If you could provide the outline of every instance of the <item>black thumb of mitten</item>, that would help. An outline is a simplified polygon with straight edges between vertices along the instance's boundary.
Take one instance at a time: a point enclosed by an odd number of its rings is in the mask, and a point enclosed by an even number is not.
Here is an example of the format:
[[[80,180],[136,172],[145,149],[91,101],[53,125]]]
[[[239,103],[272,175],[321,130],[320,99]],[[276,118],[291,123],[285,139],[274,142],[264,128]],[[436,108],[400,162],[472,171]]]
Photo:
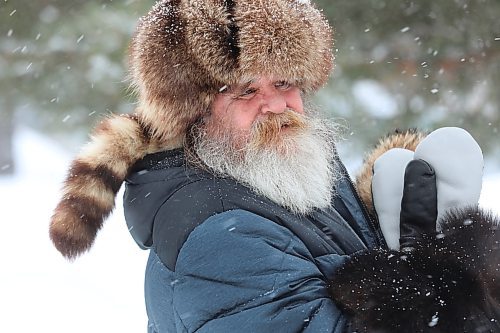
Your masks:
[[[425,234],[431,234],[436,232],[437,208],[437,197],[436,176],[433,168],[423,160],[419,159],[410,161],[405,170],[403,194],[401,205],[400,222],[400,249],[403,251],[410,251],[415,248]]]

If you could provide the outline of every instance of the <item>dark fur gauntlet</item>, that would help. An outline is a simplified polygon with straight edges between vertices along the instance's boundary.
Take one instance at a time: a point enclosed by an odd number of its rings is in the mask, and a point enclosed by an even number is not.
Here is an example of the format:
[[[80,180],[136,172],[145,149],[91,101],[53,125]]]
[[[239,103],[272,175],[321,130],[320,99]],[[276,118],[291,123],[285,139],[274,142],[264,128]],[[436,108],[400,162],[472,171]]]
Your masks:
[[[374,332],[379,333],[396,332],[400,333],[433,332],[500,332],[500,235],[499,231],[500,219],[476,208],[449,213],[441,222],[442,232],[425,236],[412,253],[387,250],[374,250],[354,257],[339,270],[329,289],[332,297],[346,313],[352,315],[352,329],[356,332]]]

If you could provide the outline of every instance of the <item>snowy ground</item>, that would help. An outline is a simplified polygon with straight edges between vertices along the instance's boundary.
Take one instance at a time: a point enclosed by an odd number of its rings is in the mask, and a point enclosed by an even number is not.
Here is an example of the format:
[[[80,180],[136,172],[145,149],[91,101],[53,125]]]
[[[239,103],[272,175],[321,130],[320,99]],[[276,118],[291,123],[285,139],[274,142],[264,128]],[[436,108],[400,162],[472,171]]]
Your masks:
[[[121,202],[117,202],[117,209],[100,233],[92,250],[72,263],[66,262],[53,247],[48,237],[48,221],[59,197],[59,188],[70,158],[53,143],[30,131],[23,130],[17,135],[16,148],[18,171],[14,177],[0,177],[0,216],[1,230],[0,255],[2,265],[0,289],[0,332],[145,332],[147,326],[143,298],[143,274],[147,253],[136,246],[129,234],[122,217]]]
[[[146,319],[142,293],[143,283],[143,272],[147,254],[137,247],[129,235],[122,216],[121,201],[117,201],[117,208],[100,233],[92,250],[72,263],[65,261],[53,247],[48,237],[48,221],[59,197],[59,187],[71,158],[54,143],[26,129],[21,129],[16,137],[15,148],[18,170],[14,177],[0,177],[0,216],[1,230],[0,255],[2,266],[0,289],[0,332],[74,332],[146,332]],[[497,196],[500,191],[500,173],[491,173],[487,165],[481,200],[481,204],[500,213]]]

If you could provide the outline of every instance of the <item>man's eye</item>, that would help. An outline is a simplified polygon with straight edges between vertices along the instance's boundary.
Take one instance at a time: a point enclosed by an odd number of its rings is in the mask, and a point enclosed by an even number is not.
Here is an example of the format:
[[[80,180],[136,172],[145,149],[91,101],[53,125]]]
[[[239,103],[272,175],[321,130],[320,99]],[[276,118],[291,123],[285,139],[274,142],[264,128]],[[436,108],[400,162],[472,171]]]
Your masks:
[[[282,90],[286,90],[290,88],[291,86],[291,84],[285,81],[280,81],[275,84],[276,88],[278,88]]]
[[[253,96],[256,92],[257,90],[254,88],[248,88],[241,92],[238,97],[242,98],[249,97]]]

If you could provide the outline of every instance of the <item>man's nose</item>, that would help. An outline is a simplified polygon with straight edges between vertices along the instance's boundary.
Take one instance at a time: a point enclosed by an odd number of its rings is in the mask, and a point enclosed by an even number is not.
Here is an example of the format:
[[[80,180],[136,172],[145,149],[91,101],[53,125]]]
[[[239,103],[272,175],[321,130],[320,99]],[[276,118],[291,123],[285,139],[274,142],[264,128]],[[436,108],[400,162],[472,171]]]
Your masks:
[[[262,101],[261,112],[264,114],[269,112],[276,113],[282,113],[286,110],[286,106],[287,106],[285,98],[278,93],[274,92],[274,93],[266,95],[263,96]]]

